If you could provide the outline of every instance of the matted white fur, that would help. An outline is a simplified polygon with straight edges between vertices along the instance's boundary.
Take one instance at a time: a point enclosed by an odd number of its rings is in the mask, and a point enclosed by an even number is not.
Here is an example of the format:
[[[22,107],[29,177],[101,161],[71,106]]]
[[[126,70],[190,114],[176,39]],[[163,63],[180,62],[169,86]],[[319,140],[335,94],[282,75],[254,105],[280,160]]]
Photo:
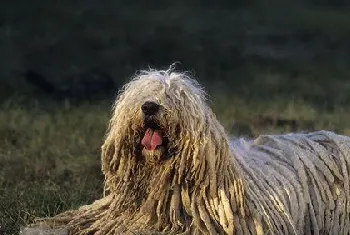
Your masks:
[[[67,226],[72,234],[97,234],[101,235],[120,234],[349,234],[350,202],[350,184],[349,180],[350,160],[350,138],[323,131],[306,134],[298,134],[262,136],[252,141],[240,139],[230,142],[223,128],[206,102],[204,91],[197,82],[186,75],[169,70],[165,71],[150,70],[142,72],[123,88],[116,101],[106,138],[102,150],[102,170],[105,176],[106,197],[76,210],[68,211],[50,219],[40,220],[47,224],[58,226]],[[160,107],[153,119],[163,137],[162,145],[154,150],[143,149],[141,142],[147,128],[141,106],[147,101],[157,103]]]

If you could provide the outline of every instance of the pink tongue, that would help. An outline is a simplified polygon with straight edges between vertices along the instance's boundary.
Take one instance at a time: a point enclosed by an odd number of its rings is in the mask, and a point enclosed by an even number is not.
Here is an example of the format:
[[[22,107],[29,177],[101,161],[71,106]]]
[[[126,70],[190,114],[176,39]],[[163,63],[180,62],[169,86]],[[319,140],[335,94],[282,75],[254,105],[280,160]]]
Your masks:
[[[154,150],[159,146],[162,144],[162,138],[160,133],[158,132],[160,131],[155,131],[151,129],[148,128],[141,142],[142,145],[148,150]]]

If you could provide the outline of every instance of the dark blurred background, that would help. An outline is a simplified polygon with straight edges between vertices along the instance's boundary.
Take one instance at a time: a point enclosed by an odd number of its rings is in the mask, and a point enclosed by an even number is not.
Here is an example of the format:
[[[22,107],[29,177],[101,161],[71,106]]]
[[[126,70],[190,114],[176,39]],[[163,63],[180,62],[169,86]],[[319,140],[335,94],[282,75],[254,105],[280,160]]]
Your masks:
[[[100,78],[105,82],[107,76],[113,79],[117,88],[138,70],[150,67],[167,68],[172,62],[180,62],[177,68],[192,71],[197,79],[209,87],[230,89],[234,96],[263,99],[269,99],[271,94],[290,98],[295,95],[295,90],[308,88],[307,94],[301,94],[302,98],[314,104],[331,102],[326,98],[333,92],[337,92],[338,86],[332,84],[329,90],[317,93],[317,89],[328,85],[331,80],[347,79],[349,73],[348,66],[350,59],[350,26],[349,1],[341,0],[293,0],[267,1],[261,0],[213,1],[128,1],[122,0],[88,1],[66,0],[48,1],[36,0],[28,1],[20,0],[14,1],[2,0],[0,10],[0,98],[4,99],[12,95],[24,94],[33,91],[34,87],[29,85],[22,75],[30,70],[40,74],[58,89],[68,93],[78,93],[67,96],[85,96],[84,89],[89,93]],[[335,101],[344,104],[350,101],[349,94],[344,94]],[[41,86],[41,91],[49,93],[51,88]],[[268,79],[277,80],[278,85],[268,83]],[[272,79],[273,74],[282,77]],[[93,90],[91,96],[98,92]]]
[[[147,1],[106,0],[102,1],[56,0],[0,0],[0,234],[18,234],[19,227],[31,222],[37,216],[48,216],[89,203],[102,196],[103,176],[100,171],[100,149],[110,116],[110,112],[117,90],[139,70],[149,68],[166,69],[176,61],[176,69],[189,71],[208,91],[210,104],[229,134],[248,138],[267,133],[282,133],[322,129],[333,130],[341,134],[350,135],[349,115],[350,111],[350,0],[264,0],[210,1],[205,0]]]

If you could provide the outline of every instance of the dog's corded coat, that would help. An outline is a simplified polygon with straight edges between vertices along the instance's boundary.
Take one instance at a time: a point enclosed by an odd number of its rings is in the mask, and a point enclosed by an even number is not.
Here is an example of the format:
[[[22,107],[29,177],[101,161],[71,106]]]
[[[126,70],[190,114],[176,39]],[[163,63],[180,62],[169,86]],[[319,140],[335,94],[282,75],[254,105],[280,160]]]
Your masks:
[[[49,219],[39,220],[46,224],[68,227],[71,234],[94,234],[99,235],[124,234],[349,234],[350,202],[349,182],[350,160],[350,138],[325,131],[299,134],[261,136],[253,141],[240,140],[230,141],[223,128],[206,102],[205,93],[197,83],[183,74],[170,71],[151,71],[143,72],[126,85],[117,98],[110,124],[102,150],[102,170],[105,176],[105,185],[107,196],[90,205],[83,206],[79,209],[65,212]],[[166,148],[167,157],[149,154],[147,160],[140,152],[140,142],[142,137],[144,121],[141,107],[144,102],[150,100],[156,102],[162,107],[156,117],[157,121],[168,141]]]

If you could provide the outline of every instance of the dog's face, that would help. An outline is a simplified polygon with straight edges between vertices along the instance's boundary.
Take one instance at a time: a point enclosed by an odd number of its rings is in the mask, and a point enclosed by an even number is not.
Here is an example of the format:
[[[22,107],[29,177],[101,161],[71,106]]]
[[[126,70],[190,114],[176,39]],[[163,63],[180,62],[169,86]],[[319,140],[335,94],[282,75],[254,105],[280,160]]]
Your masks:
[[[203,122],[207,107],[204,103],[204,93],[197,83],[181,74],[173,73],[167,76],[160,74],[148,74],[142,75],[125,86],[124,90],[120,95],[115,108],[115,112],[125,113],[127,108],[127,113],[131,114],[129,118],[125,115],[116,121],[126,122],[134,134],[132,142],[134,154],[138,160],[154,164],[160,163],[171,158],[180,150],[180,143],[183,143],[184,138],[189,138],[187,133],[196,133],[198,125],[203,124]]]
[[[195,80],[190,79],[186,75],[167,71],[150,71],[141,74],[129,83],[121,90],[115,103],[114,110],[105,141],[102,147],[101,161],[102,169],[106,179],[106,188],[111,191],[127,193],[131,195],[127,200],[135,204],[132,208],[136,209],[149,194],[148,190],[157,187],[155,194],[161,194],[162,189],[168,190],[169,182],[173,184],[185,181],[188,188],[208,180],[207,174],[215,175],[216,170],[224,167],[221,163],[228,154],[228,142],[223,128],[206,102],[205,93]]]

